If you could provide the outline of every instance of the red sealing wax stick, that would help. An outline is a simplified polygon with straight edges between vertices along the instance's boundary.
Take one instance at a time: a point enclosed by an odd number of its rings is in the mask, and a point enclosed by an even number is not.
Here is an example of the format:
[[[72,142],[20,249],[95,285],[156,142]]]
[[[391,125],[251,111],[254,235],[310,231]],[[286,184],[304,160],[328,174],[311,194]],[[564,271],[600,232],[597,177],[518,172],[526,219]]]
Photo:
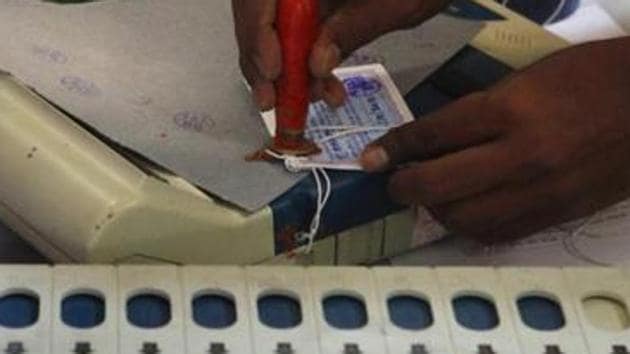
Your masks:
[[[318,34],[319,12],[319,0],[277,0],[277,19],[276,24],[282,51],[283,72],[276,84],[276,117],[277,121],[276,136],[272,145],[271,149],[279,153],[289,155],[309,155],[320,152],[317,146],[305,138],[304,134],[306,126],[310,99],[310,86],[309,59],[313,45]]]

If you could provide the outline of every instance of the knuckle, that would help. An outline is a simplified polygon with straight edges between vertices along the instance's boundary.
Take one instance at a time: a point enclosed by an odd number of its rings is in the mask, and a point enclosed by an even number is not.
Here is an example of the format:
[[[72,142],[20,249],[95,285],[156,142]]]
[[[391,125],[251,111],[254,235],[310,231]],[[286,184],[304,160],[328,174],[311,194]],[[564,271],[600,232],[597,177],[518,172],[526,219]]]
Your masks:
[[[419,153],[421,158],[431,157],[438,154],[441,148],[441,136],[435,128],[430,125],[426,125],[425,127],[422,127],[422,132],[418,131],[414,131],[409,134],[408,141],[408,145],[411,147],[415,146],[415,151]]]
[[[408,154],[408,151],[413,144],[413,139],[408,131],[413,127],[410,125],[405,125],[394,129],[388,134],[385,136],[381,142],[383,147],[385,148],[391,158],[393,163],[398,163],[405,159]]]
[[[529,180],[552,173],[554,169],[554,165],[549,161],[545,160],[545,154],[539,146],[533,142],[525,141],[521,142],[515,141],[511,144],[505,144],[506,154],[510,157],[513,170],[510,176],[513,180]]]
[[[448,192],[448,181],[442,178],[437,174],[429,170],[419,168],[416,173],[416,180],[418,184],[418,191],[419,197],[424,203],[432,204],[441,201]]]
[[[248,33],[249,39],[246,40],[245,45],[245,53],[253,62],[257,63],[261,62],[263,58],[267,48],[264,47],[265,40],[264,35],[262,31],[256,31],[254,32]]]
[[[432,124],[427,124],[427,121],[417,121],[394,129],[389,136],[390,139],[388,143],[392,153],[399,161],[413,158],[419,160],[436,155],[441,147],[440,142],[441,137]]]
[[[504,134],[509,131],[510,125],[512,125],[511,118],[514,114],[511,109],[501,97],[494,93],[486,91],[477,91],[459,100],[466,109],[468,114],[477,118],[469,123],[477,125],[476,129],[483,131],[491,130],[496,134]]]
[[[250,25],[245,25],[241,28],[237,28],[236,35],[240,54],[245,57],[250,61],[255,62],[266,52],[267,48],[265,48],[265,37],[267,34],[260,30]]]
[[[527,164],[529,168],[536,169],[541,173],[548,174],[552,173],[560,168],[566,161],[570,159],[570,154],[567,148],[564,144],[560,144],[550,143],[548,138],[538,136],[532,139],[532,146],[534,146],[531,153],[530,158]]]
[[[575,151],[573,142],[569,141],[560,141],[549,132],[540,132],[533,130],[522,132],[509,137],[510,141],[506,146],[510,149],[509,154],[514,157],[517,170],[521,176],[532,178],[539,176],[552,174],[563,168],[569,162],[574,159],[572,151]]]
[[[491,120],[494,125],[505,130],[519,120],[515,117],[517,117],[523,114],[523,112],[519,107],[520,103],[516,102],[519,99],[513,99],[509,96],[499,95],[491,93],[484,93],[484,96],[480,98],[478,107],[479,113]]]

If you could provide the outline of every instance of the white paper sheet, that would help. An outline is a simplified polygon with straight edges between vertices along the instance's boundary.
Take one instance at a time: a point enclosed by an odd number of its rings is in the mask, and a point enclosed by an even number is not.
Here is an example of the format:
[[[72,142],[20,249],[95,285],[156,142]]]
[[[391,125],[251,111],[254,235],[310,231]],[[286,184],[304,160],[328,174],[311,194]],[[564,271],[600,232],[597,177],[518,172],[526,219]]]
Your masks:
[[[598,213],[594,216],[553,228],[517,242],[501,246],[491,247],[483,247],[470,240],[458,238],[447,238],[427,247],[393,259],[393,263],[399,265],[469,265],[484,266],[489,265],[506,266],[510,265],[529,266],[577,266],[600,265],[620,265],[630,264],[630,199]],[[432,239],[438,239],[445,234],[439,229]]]
[[[597,3],[593,3],[579,8],[573,15],[566,19],[555,24],[548,26],[547,29],[552,32],[574,44],[577,44],[594,41],[622,37],[628,35],[621,26],[614,20],[612,16]]]

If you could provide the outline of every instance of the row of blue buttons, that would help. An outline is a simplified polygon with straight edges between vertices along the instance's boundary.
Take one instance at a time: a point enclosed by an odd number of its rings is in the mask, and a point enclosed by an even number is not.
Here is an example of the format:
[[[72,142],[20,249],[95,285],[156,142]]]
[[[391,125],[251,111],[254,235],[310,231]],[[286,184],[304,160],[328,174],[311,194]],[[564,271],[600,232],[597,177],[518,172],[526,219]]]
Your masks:
[[[64,323],[75,328],[93,328],[104,322],[106,310],[104,300],[96,295],[80,294],[65,298],[61,305],[61,316]],[[207,328],[227,328],[237,321],[237,313],[234,301],[228,297],[217,295],[203,295],[192,300],[192,312],[194,320],[198,325]],[[421,330],[430,327],[434,321],[431,306],[425,299],[409,296],[399,296],[388,299],[389,318],[394,324],[407,330]],[[129,298],[126,309],[128,321],[134,325],[143,328],[157,328],[167,325],[171,318],[170,302],[166,298],[154,295],[146,294]],[[557,302],[545,297],[530,296],[518,299],[517,304],[523,322],[530,327],[539,330],[554,330],[564,327],[565,321],[561,307]],[[452,305],[458,323],[464,327],[475,330],[488,330],[498,326],[500,320],[494,303],[481,297],[463,296],[453,300]],[[368,323],[368,314],[364,303],[360,299],[347,296],[331,296],[323,300],[324,318],[331,326],[341,329],[359,329]],[[293,298],[277,295],[264,296],[258,300],[258,315],[261,322],[270,327],[282,329],[291,328],[300,324],[302,320],[301,304]],[[11,328],[25,328],[36,323],[39,316],[39,303],[37,298],[26,294],[13,294],[0,298],[0,326]]]

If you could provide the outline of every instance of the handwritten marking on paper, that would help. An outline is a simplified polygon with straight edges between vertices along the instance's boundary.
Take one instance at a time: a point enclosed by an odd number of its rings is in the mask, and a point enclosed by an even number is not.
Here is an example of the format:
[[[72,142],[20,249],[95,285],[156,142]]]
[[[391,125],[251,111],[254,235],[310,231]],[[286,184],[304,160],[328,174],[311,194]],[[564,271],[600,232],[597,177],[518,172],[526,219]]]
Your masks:
[[[354,97],[365,97],[374,95],[381,91],[382,85],[379,81],[373,78],[369,78],[364,76],[355,76],[343,80],[344,86],[345,86],[349,96]]]
[[[209,131],[213,129],[216,124],[210,115],[206,113],[190,111],[183,111],[178,113],[172,118],[177,127],[184,130],[200,133]]]
[[[344,63],[344,65],[349,66],[355,66],[371,64],[379,63],[382,64],[386,64],[386,60],[384,56],[371,54],[372,53],[363,52],[359,50],[355,52],[348,57]]]
[[[413,31],[413,36],[414,42],[409,45],[413,45],[414,49],[419,50],[424,50],[439,49],[441,46],[440,42],[435,40],[431,40],[431,36],[424,30],[420,28],[419,30]]]
[[[32,47],[33,54],[35,57],[50,63],[57,64],[66,64],[69,60],[68,56],[61,51],[53,48],[42,46],[36,45]]]
[[[130,103],[136,106],[144,107],[147,106],[151,105],[153,103],[153,99],[150,97],[139,94],[140,95],[135,95],[133,96],[129,99]]]
[[[101,93],[101,89],[92,82],[80,77],[76,76],[65,76],[60,79],[60,83],[63,88],[72,93],[82,96],[99,96]]]

